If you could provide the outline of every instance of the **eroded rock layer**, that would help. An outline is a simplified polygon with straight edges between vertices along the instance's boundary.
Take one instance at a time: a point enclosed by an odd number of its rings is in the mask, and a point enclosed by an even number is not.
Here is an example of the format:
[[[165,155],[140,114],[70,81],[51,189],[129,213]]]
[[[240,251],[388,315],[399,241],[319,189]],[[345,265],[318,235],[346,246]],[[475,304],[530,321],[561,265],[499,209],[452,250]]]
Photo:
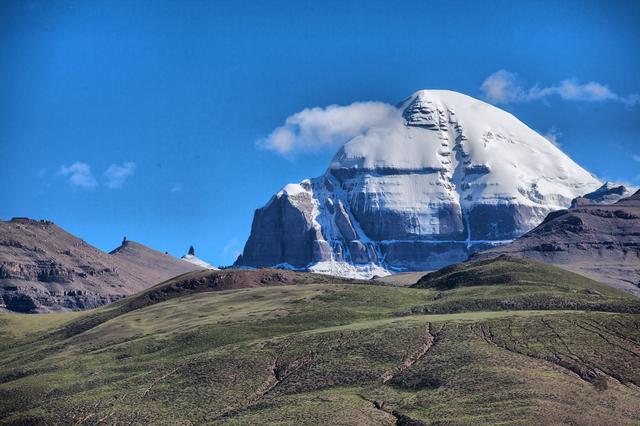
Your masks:
[[[27,313],[86,309],[103,305],[180,274],[202,268],[144,246],[133,241],[124,241],[122,245],[109,254],[101,251],[65,231],[49,221],[38,221],[25,218],[17,218],[10,221],[0,221],[0,309]]]
[[[482,253],[478,258],[487,258],[504,254],[530,258],[552,263],[631,292],[640,296],[640,190],[633,195],[610,205],[603,205],[586,198],[578,198],[572,208],[551,213],[540,225],[512,243]]]

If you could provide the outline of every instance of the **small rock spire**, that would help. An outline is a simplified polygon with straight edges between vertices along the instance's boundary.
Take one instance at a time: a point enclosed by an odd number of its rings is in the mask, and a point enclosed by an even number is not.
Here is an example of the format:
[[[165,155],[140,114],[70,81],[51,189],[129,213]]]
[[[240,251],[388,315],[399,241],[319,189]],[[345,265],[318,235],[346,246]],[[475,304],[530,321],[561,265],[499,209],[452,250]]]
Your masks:
[[[195,255],[195,250],[193,246],[190,246],[189,250],[188,251],[188,255],[196,256]]]

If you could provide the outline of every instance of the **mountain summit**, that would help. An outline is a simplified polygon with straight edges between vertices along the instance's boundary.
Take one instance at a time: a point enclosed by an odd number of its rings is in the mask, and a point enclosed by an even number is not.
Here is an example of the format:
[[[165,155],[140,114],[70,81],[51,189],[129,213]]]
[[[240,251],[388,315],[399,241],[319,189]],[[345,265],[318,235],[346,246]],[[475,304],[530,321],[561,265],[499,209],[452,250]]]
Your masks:
[[[251,234],[236,265],[257,267],[280,266],[346,276],[363,277],[386,274],[392,271],[433,269],[464,260],[474,251],[516,238],[539,224],[549,212],[568,207],[574,198],[599,188],[602,184],[549,141],[528,127],[511,114],[471,97],[451,91],[420,90],[401,102],[393,118],[350,140],[338,151],[324,175],[286,186],[255,213]]]
[[[218,268],[199,258],[195,254],[195,248],[191,245],[187,254],[181,257],[181,260],[192,264],[205,269],[214,270],[218,270]]]

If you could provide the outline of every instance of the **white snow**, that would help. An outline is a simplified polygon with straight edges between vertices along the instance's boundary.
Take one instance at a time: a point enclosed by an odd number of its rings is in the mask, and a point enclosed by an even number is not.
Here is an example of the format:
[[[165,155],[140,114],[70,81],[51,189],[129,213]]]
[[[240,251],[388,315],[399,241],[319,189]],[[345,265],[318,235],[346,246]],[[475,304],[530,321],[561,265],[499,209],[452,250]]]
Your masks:
[[[414,171],[437,168],[452,176],[453,188],[437,184],[440,180],[438,174],[370,177],[363,184],[362,191],[384,195],[379,198],[382,208],[401,209],[423,205],[438,199],[459,199],[460,182],[454,172],[461,160],[451,151],[455,146],[468,155],[465,159],[471,165],[486,166],[491,172],[475,178],[465,195],[471,195],[471,201],[462,200],[463,207],[467,208],[474,204],[492,204],[506,199],[515,200],[520,204],[541,205],[555,209],[566,207],[574,197],[590,192],[602,184],[563,153],[560,149],[509,113],[481,101],[456,92],[440,90],[421,90],[400,104],[394,124],[372,130],[347,142],[332,160],[331,168],[346,168],[365,169],[386,168]],[[447,126],[445,131],[426,128],[406,126],[402,111],[416,101],[435,113],[426,115]],[[531,189],[535,185],[540,197],[534,197]],[[451,149],[442,150],[443,142]],[[460,134],[464,135],[463,140],[456,141]],[[461,129],[456,133],[455,125]]]
[[[294,196],[305,192],[305,190],[301,184],[294,183],[290,183],[285,186],[278,194],[278,196],[282,196],[284,194],[291,196]]]
[[[342,277],[356,279],[370,279],[375,276],[384,277],[393,273],[380,265],[372,264],[355,265],[346,262],[328,261],[321,262],[313,263],[302,268],[298,268],[288,263],[283,263],[273,266],[276,268],[297,271],[306,271],[315,273]]]
[[[340,262],[326,261],[324,262],[319,262],[311,265],[306,269],[311,272],[356,279],[370,279],[375,276],[379,276],[380,277],[390,275],[392,272],[382,266],[375,264],[356,265],[345,262]]]
[[[216,267],[197,257],[193,255],[188,254],[181,257],[181,260],[188,262],[201,267],[205,269],[216,270],[220,269]]]

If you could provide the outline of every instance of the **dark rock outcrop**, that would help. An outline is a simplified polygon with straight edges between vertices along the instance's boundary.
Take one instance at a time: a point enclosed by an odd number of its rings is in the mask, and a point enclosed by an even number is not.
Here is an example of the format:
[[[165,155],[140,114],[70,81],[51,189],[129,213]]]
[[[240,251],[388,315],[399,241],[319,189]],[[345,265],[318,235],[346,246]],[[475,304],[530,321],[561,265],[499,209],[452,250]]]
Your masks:
[[[596,190],[581,197],[577,198],[572,201],[572,207],[578,207],[579,205],[600,204],[612,204],[631,195],[631,191],[623,185],[616,185],[607,181],[606,183]]]

